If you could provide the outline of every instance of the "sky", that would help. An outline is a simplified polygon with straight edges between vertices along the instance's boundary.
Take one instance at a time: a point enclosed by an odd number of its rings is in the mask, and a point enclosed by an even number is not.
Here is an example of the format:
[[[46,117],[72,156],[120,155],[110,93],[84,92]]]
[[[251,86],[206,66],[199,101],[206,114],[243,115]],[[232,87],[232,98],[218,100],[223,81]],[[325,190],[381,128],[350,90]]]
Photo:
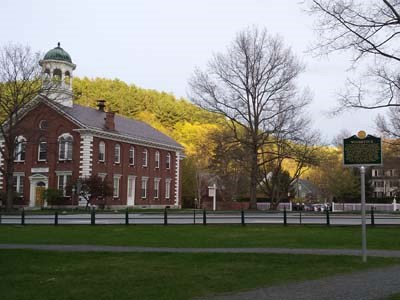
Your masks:
[[[337,54],[317,59],[308,50],[316,37],[313,28],[314,19],[304,11],[305,7],[298,0],[117,0],[71,0],[67,1],[51,0],[0,0],[0,46],[10,43],[28,45],[35,51],[45,52],[53,48],[60,42],[62,47],[71,55],[73,61],[77,66],[73,76],[116,78],[141,87],[171,93],[178,97],[188,98],[188,81],[196,67],[204,69],[214,53],[223,52],[234,38],[237,32],[251,26],[265,28],[273,35],[278,34],[306,66],[304,73],[300,76],[298,84],[300,88],[309,88],[315,98],[308,109],[313,121],[313,127],[321,132],[324,142],[329,143],[344,129],[353,135],[362,129],[369,133],[375,133],[374,120],[378,112],[362,110],[348,112],[332,118],[326,113],[337,105],[337,94],[344,86],[347,68],[350,66],[348,54]]]

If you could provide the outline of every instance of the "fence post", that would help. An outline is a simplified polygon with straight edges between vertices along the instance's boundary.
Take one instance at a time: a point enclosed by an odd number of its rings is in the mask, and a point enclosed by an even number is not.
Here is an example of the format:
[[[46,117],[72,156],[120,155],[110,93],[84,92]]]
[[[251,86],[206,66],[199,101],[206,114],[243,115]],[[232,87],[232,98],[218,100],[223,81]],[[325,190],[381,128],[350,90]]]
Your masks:
[[[374,207],[371,206],[371,225],[374,226],[375,224],[374,211]]]
[[[58,211],[55,211],[54,220],[54,225],[57,226],[58,224]]]
[[[300,210],[299,215],[299,222],[301,226],[302,223],[302,213]]]
[[[25,213],[24,209],[22,209],[21,216],[21,225],[25,225]]]
[[[330,209],[326,208],[326,225],[329,226],[330,224],[330,217],[329,210]]]
[[[95,211],[96,210],[92,209],[91,214],[91,225],[95,225]]]
[[[203,209],[203,225],[207,225],[207,222],[206,211],[207,210]]]
[[[283,220],[284,218],[283,222],[284,220],[284,226],[287,226],[287,214],[286,207],[284,207]]]
[[[241,223],[243,227],[245,224],[245,216],[243,208],[241,211]]]
[[[196,211],[194,208],[193,213],[193,224],[196,224]]]
[[[129,225],[129,217],[128,208],[126,208],[125,215],[125,225]]]
[[[168,221],[167,210],[165,207],[164,212],[164,225],[168,225]]]

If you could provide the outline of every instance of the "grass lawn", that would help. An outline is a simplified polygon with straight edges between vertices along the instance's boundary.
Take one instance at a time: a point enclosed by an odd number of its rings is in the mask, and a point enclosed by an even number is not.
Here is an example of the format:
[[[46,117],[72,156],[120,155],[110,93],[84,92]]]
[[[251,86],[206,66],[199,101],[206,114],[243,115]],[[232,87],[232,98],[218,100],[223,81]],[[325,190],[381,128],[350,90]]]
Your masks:
[[[148,253],[76,253],[21,250],[0,250],[0,296],[1,300],[18,299],[42,300],[51,299],[141,299],[168,299],[177,300],[248,289],[264,286],[280,284],[290,281],[312,279],[369,268],[386,266],[400,263],[399,259],[369,258],[367,265],[362,263],[359,257],[337,256],[244,254],[176,254]]]
[[[58,244],[122,245],[133,246],[166,247],[277,247],[300,248],[325,248],[338,249],[342,248],[361,249],[361,231],[360,227],[290,226],[285,227],[280,225],[254,226],[217,225],[199,226],[137,226],[111,225],[103,226],[99,225],[93,226],[43,226],[39,225],[33,226],[16,226],[0,225],[0,243]],[[396,238],[400,232],[400,227],[368,227],[367,232],[368,249],[400,250],[400,239]]]

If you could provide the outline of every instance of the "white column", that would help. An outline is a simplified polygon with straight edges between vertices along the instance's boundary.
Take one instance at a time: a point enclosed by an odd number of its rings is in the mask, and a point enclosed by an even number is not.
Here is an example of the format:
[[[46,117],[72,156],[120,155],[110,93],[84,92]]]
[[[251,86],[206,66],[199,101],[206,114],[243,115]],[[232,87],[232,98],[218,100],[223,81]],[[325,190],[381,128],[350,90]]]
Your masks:
[[[82,178],[91,176],[92,172],[93,152],[93,136],[91,135],[82,135],[81,137],[80,150],[80,157],[79,176]]]
[[[175,171],[175,206],[179,206],[180,205],[179,201],[179,197],[180,177],[180,166],[181,154],[180,152],[176,152],[176,156]]]

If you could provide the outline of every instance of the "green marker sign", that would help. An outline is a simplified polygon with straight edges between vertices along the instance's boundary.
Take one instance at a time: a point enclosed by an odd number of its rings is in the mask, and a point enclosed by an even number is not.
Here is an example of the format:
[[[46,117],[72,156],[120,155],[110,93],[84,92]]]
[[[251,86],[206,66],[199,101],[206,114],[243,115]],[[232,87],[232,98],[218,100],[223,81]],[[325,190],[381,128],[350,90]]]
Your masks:
[[[365,132],[360,132],[358,136],[354,135],[344,140],[343,146],[344,148],[344,166],[367,166],[382,165],[382,157],[381,138],[375,137],[371,135],[365,136]]]

